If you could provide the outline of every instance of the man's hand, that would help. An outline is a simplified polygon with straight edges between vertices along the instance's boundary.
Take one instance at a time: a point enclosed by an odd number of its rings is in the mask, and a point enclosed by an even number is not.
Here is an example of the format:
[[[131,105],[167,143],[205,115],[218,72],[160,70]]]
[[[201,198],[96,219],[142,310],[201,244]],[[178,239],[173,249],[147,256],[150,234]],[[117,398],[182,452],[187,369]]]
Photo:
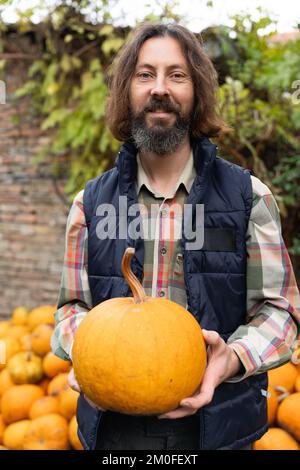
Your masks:
[[[78,383],[75,377],[74,370],[73,368],[72,368],[68,375],[68,382],[71,388],[76,391],[80,393],[80,391],[81,391]],[[101,411],[107,411],[102,408],[101,408],[94,403],[84,394],[84,397],[86,400],[92,407]]]
[[[167,418],[170,419],[174,419],[195,414],[199,408],[203,407],[211,402],[214,394],[215,388],[224,381],[238,374],[242,365],[237,355],[231,347],[227,345],[217,332],[213,331],[202,330],[205,341],[208,345],[207,356],[208,362],[200,388],[196,392],[193,396],[183,399],[180,403],[181,406],[174,410],[158,416],[159,419]]]

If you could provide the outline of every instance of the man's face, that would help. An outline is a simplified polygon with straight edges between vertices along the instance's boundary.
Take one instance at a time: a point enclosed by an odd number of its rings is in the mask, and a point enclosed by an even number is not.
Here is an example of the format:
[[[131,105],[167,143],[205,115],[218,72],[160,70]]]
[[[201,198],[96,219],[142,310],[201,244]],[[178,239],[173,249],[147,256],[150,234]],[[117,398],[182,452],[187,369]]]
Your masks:
[[[161,155],[174,152],[187,134],[190,127],[194,98],[194,92],[193,83],[186,59],[177,40],[170,37],[157,37],[146,40],[141,48],[130,87],[130,95],[132,134],[138,148]]]

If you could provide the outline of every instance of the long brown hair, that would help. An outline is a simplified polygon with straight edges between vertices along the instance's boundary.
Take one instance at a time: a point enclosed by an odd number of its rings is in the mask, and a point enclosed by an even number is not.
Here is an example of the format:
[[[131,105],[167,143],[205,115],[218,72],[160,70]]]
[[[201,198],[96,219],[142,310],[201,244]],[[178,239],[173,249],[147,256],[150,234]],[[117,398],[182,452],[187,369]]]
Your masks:
[[[140,49],[145,41],[151,38],[170,36],[179,42],[189,65],[192,75],[195,96],[190,133],[192,137],[217,137],[230,129],[218,115],[217,110],[216,90],[218,86],[217,73],[201,42],[193,33],[186,28],[176,23],[166,24],[144,22],[136,29],[132,37],[123,47],[115,60],[115,67],[109,82],[110,94],[107,102],[106,113],[106,122],[114,137],[119,140],[124,141],[131,137],[130,107],[129,96],[130,83],[134,73]]]

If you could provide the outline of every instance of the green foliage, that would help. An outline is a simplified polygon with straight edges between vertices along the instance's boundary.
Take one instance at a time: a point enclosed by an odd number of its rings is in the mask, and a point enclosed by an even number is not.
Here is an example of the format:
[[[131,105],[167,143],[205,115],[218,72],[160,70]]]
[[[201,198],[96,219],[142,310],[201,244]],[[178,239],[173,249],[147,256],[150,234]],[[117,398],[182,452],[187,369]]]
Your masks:
[[[284,43],[272,41],[273,33],[261,35],[271,26],[275,33],[276,25],[268,18],[263,16],[255,22],[249,15],[233,17],[234,25],[230,28],[221,28],[221,40],[222,62],[219,68],[221,85],[219,89],[220,113],[233,128],[233,132],[222,138],[219,147],[226,158],[250,169],[270,187],[277,199],[282,214],[286,219],[286,230],[295,232],[300,223],[300,110],[299,89],[300,51],[300,39]],[[297,236],[292,240],[291,254],[297,254],[299,245]]]

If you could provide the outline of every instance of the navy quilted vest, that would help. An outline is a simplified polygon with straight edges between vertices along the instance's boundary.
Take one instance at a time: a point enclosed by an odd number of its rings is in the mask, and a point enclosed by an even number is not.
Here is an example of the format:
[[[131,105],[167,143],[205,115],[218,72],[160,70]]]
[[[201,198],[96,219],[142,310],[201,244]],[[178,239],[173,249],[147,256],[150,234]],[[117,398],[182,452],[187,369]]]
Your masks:
[[[202,249],[194,250],[186,250],[186,237],[182,236],[182,248],[188,308],[203,328],[216,331],[226,340],[241,324],[245,323],[246,309],[246,232],[252,204],[252,186],[249,172],[216,156],[216,147],[207,138],[191,140],[197,175],[186,202],[193,205],[204,204],[204,214],[205,240]],[[136,276],[142,281],[144,252],[142,239],[113,239],[99,240],[95,229],[102,216],[95,213],[99,204],[108,203],[113,204],[118,217],[119,196],[126,196],[128,207],[138,202],[135,186],[137,168],[136,157],[137,150],[131,138],[122,145],[114,168],[87,183],[84,193],[84,208],[88,229],[88,276],[94,306],[112,297],[131,296],[129,288],[122,275],[121,268],[121,259],[127,246],[134,246],[137,254],[132,261],[132,268]],[[199,450],[230,449],[238,449],[261,437],[267,431],[267,410],[264,392],[267,388],[267,374],[254,375],[238,383],[223,383],[216,389],[213,400],[210,404],[197,412],[200,422]],[[97,432],[101,432],[101,413],[92,409],[81,394],[78,403],[77,415],[80,439],[86,449],[95,449]]]

